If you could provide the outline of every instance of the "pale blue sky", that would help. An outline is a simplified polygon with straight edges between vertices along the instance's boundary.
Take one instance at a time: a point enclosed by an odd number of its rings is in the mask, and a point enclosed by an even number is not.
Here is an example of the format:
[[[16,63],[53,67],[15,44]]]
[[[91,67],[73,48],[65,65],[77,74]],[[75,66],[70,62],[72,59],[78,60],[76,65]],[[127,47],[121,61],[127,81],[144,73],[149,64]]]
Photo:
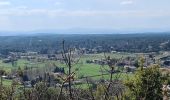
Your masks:
[[[0,31],[30,31],[34,30],[67,29],[77,28],[94,29],[103,29],[122,30],[126,31],[127,30],[133,30],[166,31],[170,31],[170,0],[0,0]]]

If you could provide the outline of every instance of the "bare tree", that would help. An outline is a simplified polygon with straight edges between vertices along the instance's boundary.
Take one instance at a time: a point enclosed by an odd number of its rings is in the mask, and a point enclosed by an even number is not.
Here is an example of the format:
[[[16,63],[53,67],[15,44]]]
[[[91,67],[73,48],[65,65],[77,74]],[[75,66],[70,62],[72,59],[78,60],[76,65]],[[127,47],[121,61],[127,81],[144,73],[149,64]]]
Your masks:
[[[72,70],[73,66],[75,66],[79,61],[81,57],[81,55],[78,59],[74,59],[76,58],[75,52],[75,48],[68,48],[70,47],[66,48],[65,46],[65,42],[63,39],[62,46],[62,56],[65,63],[68,68],[68,73],[67,73],[65,78],[61,77],[59,77],[63,80],[63,84],[62,82],[60,93],[58,99],[59,99],[62,94],[63,91],[63,87],[66,82],[68,82],[69,94],[69,98],[70,100],[74,100],[74,96],[72,86],[72,81],[76,80],[75,79],[76,70],[74,71]]]
[[[123,87],[120,82],[117,82],[120,77],[121,77],[121,73],[119,73],[115,72],[115,67],[119,60],[120,62],[122,58],[120,59],[114,59],[109,56],[106,56],[105,52],[104,55],[107,62],[108,67],[109,65],[109,68],[108,72],[110,73],[109,82],[108,80],[108,85],[105,84],[104,88],[105,87],[104,91],[105,89],[104,98],[106,100],[110,99],[110,97],[115,95],[117,99],[118,100],[119,100],[119,94],[122,94],[122,87]],[[114,93],[114,95],[109,94],[110,92]],[[115,76],[114,79],[115,78],[113,81],[113,75]],[[116,90],[113,90],[114,89]]]

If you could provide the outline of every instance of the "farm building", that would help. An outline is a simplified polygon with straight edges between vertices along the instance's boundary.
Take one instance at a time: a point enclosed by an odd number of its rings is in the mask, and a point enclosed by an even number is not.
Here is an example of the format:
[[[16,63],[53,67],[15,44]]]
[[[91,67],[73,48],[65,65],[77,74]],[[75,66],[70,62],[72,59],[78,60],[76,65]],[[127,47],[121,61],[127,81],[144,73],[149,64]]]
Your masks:
[[[125,65],[124,67],[124,71],[127,72],[135,72],[137,68],[134,66],[129,66]]]

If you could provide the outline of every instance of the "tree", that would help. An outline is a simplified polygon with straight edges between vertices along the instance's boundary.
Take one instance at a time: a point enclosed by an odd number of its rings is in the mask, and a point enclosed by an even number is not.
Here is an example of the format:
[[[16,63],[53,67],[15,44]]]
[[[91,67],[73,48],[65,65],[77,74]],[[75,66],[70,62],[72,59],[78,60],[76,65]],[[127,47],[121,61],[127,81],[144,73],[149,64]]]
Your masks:
[[[1,80],[1,86],[2,84],[2,75],[6,74],[5,73],[5,71],[4,70],[0,70],[0,74]]]
[[[48,88],[47,85],[42,82],[40,82],[36,84],[34,89],[36,93],[37,99],[40,100],[43,98],[44,98]]]
[[[103,85],[99,84],[97,87],[95,95],[96,99],[95,97],[96,100],[104,99],[104,97],[103,97],[106,90],[106,87]]]
[[[159,69],[159,65],[153,65],[144,69],[143,68],[143,59],[141,59],[140,68],[136,71],[133,79],[127,80],[125,81],[125,85],[127,86],[130,91],[131,97],[133,97],[134,100],[144,99],[145,100],[161,100],[162,98],[162,77],[161,73]]]
[[[23,77],[23,71],[19,65],[17,72],[17,74],[19,77]]]
[[[5,71],[4,70],[0,70],[0,76],[1,80],[0,85],[0,97],[2,97],[2,92],[3,84],[3,80],[2,75],[4,75]]]
[[[57,98],[59,94],[59,89],[51,87],[49,88],[48,88],[45,95],[47,96],[44,96],[48,99],[46,100],[57,100]]]

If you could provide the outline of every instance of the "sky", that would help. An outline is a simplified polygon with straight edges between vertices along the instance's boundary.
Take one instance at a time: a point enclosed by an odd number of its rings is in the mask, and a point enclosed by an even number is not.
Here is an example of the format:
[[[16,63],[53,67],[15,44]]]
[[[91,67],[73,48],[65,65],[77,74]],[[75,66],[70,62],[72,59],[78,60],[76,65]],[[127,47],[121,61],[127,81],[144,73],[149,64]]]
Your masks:
[[[41,30],[74,29],[93,29],[114,30],[122,30],[127,31],[131,30],[142,31],[170,31],[170,0],[0,0],[0,31],[28,31]]]

